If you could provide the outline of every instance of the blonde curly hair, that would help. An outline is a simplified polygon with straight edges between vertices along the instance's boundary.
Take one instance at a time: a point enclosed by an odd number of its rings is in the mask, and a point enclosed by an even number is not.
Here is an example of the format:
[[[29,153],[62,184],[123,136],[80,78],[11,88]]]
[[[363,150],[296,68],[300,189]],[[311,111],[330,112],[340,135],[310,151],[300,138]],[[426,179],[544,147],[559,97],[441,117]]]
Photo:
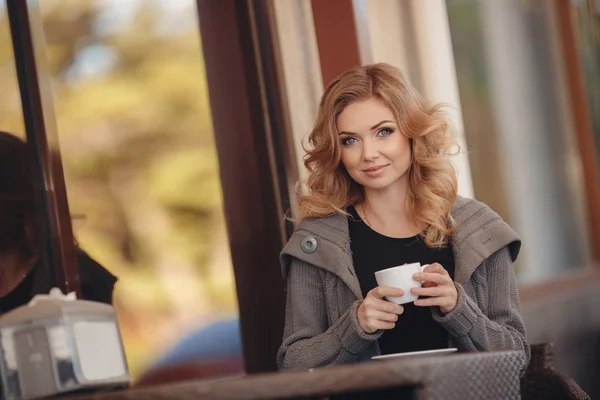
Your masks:
[[[304,163],[309,173],[307,182],[299,182],[297,189],[299,212],[297,219],[326,217],[337,213],[347,215],[346,207],[365,201],[364,189],[350,177],[341,162],[341,146],[336,125],[337,118],[346,107],[355,101],[376,98],[385,104],[392,111],[401,132],[409,138],[411,149],[411,164],[409,168],[409,194],[406,206],[409,214],[417,225],[424,227],[423,236],[428,247],[444,247],[457,225],[451,215],[451,209],[457,197],[457,177],[449,157],[459,151],[456,142],[448,133],[449,125],[441,109],[443,104],[431,105],[404,79],[399,69],[384,63],[351,68],[333,81],[322,96],[315,125],[309,137]]]

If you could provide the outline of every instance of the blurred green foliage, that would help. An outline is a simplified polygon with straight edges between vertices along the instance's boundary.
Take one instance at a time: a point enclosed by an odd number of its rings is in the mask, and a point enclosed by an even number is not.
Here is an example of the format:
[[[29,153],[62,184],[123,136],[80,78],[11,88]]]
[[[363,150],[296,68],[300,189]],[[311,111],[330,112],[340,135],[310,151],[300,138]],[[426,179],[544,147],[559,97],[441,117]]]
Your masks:
[[[236,313],[235,294],[222,209],[222,199],[204,68],[194,0],[165,2],[153,0],[135,1],[43,0],[41,5],[70,210],[76,216],[73,221],[76,236],[83,248],[119,278],[115,299],[130,365],[134,376],[138,375],[166,345],[176,339],[184,330],[221,315]],[[0,129],[24,134],[6,11],[2,10],[0,17],[0,88],[4,95],[0,100]]]

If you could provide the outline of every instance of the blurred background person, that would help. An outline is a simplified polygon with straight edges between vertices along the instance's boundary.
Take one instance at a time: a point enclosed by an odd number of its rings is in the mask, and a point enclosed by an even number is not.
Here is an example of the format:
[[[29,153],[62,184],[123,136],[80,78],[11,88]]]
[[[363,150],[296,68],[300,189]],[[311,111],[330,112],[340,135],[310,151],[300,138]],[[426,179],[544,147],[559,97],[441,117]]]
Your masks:
[[[0,132],[0,314],[8,312],[17,307],[27,304],[35,294],[40,294],[39,264],[42,241],[42,226],[39,220],[32,183],[30,160],[26,143],[10,133]],[[116,277],[96,262],[77,247],[77,258],[83,299],[111,304]]]

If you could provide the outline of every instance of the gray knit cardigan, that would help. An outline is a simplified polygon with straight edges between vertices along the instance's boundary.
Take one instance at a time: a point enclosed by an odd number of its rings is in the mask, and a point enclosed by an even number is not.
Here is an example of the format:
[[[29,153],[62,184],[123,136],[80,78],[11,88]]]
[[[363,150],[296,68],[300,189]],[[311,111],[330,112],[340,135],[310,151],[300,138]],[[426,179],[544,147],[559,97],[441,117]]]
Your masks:
[[[276,357],[279,369],[305,369],[343,363],[359,362],[380,354],[377,340],[384,331],[367,334],[359,326],[356,315],[357,309],[363,299],[352,261],[347,216],[335,215],[326,218],[306,219],[301,222],[281,253],[283,275],[287,280],[287,297],[285,326],[282,344]],[[433,318],[449,332],[451,346],[463,351],[518,350],[523,352],[525,362],[521,369],[523,373],[531,356],[521,315],[513,265],[521,246],[520,238],[496,213],[480,202],[459,197],[451,210],[458,227],[450,239],[455,260],[455,283],[458,293],[457,307],[449,313],[443,315],[437,306],[431,308]]]

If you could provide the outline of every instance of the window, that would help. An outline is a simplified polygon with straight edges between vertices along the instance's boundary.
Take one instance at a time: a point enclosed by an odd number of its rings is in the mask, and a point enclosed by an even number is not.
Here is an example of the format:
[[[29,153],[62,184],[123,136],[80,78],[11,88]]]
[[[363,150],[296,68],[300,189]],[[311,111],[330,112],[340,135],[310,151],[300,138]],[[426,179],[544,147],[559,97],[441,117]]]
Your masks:
[[[48,58],[52,79],[67,191],[76,236],[82,248],[119,278],[115,294],[115,304],[132,373],[136,377],[186,331],[214,320],[237,315],[237,305],[222,204],[219,176],[196,12],[194,0],[176,2],[103,0],[99,1],[47,1],[41,3]]]
[[[498,211],[523,238],[524,245],[517,267],[520,282],[540,280],[589,263],[589,253],[586,220],[584,212],[581,161],[576,145],[567,99],[552,6],[552,2],[448,0],[447,5],[475,193],[476,197]]]

